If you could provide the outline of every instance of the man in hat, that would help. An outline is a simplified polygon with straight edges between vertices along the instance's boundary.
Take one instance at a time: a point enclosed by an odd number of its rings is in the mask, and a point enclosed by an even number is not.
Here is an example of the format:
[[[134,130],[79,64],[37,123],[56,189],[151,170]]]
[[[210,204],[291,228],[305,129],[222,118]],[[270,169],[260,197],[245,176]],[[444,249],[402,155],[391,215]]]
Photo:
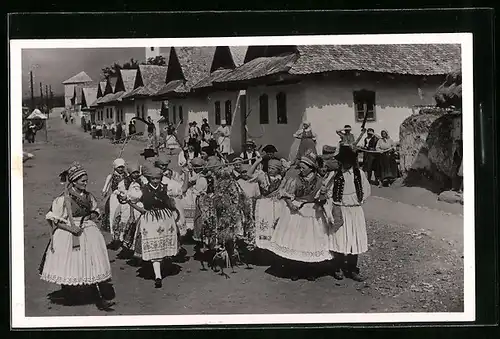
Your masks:
[[[356,142],[355,137],[351,132],[352,129],[350,125],[345,125],[343,129],[340,129],[335,132],[341,137],[340,143],[341,147],[343,145],[352,145]]]
[[[210,131],[210,126],[207,119],[205,118],[203,118],[203,123],[201,127],[201,130],[204,131],[208,128]]]
[[[201,131],[199,127],[197,126],[197,122],[195,121],[194,120],[189,128],[188,135],[189,135],[188,144],[193,146],[196,152],[200,153],[201,149]]]
[[[364,143],[363,150],[366,150],[363,155],[363,169],[366,174],[368,180],[371,181],[372,176],[372,172],[374,172],[376,181],[378,184],[379,180],[379,174],[377,170],[378,156],[377,152],[375,154],[378,138],[375,134],[373,128],[367,128],[367,135],[365,139],[364,138]]]
[[[254,141],[250,139],[246,142],[244,152],[242,152],[240,156],[244,163],[252,165],[257,161],[257,157],[260,157],[260,153],[256,150],[256,145]]]
[[[366,228],[366,223],[362,205],[371,194],[371,187],[363,171],[356,167],[357,157],[357,153],[350,146],[342,146],[336,158],[340,162],[340,167],[333,179],[333,184],[327,192],[327,197],[334,206],[334,214],[335,222],[334,226],[331,230],[329,235],[330,249],[334,255],[334,260],[335,268],[334,277],[340,280],[345,276],[356,281],[363,281],[365,278],[360,274],[358,266],[358,255],[368,250],[368,244]]]

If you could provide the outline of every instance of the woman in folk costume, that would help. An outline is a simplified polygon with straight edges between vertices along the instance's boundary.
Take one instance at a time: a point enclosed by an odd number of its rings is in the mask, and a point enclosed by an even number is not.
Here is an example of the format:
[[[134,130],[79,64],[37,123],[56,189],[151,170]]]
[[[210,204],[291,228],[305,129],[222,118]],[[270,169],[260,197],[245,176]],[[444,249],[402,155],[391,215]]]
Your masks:
[[[312,131],[310,122],[304,121],[301,128],[292,136],[296,139],[292,145],[288,161],[289,160],[292,163],[298,161],[308,152],[312,152],[317,155],[316,144],[316,134]]]
[[[185,236],[187,232],[186,223],[184,215],[183,196],[182,183],[174,178],[174,171],[168,168],[169,161],[164,159],[165,158],[161,158],[154,164],[163,171],[162,184],[167,187],[167,192],[168,196],[172,198],[179,213],[179,218],[177,223],[181,236]]]
[[[257,248],[266,249],[271,238],[282,211],[283,207],[283,201],[279,199],[279,188],[282,182],[283,168],[282,162],[276,159],[271,159],[268,163],[268,172],[261,176],[259,182],[261,197],[256,201],[255,210],[255,240]],[[252,175],[261,162],[263,158],[258,158],[256,163],[251,168],[248,175]]]
[[[138,237],[135,248],[136,254],[144,261],[152,261],[155,277],[155,288],[162,288],[161,263],[164,258],[176,256],[180,247],[176,222],[178,215],[173,199],[168,196],[167,187],[161,183],[163,172],[157,168],[147,168],[145,175],[148,179],[147,185],[142,186],[141,191],[140,201],[143,207],[141,207],[129,200],[126,201],[141,214],[138,226]]]
[[[381,181],[378,186],[380,186],[383,184],[387,184],[391,182],[397,178],[398,171],[397,164],[395,158],[395,143],[390,137],[387,131],[383,129],[376,145],[376,149],[380,154],[378,158],[379,160],[379,177]]]
[[[288,260],[284,265],[290,269],[293,281],[298,280],[301,267],[306,268],[305,263],[315,263],[333,259],[329,248],[328,224],[325,222],[323,206],[316,203],[319,196],[320,189],[322,185],[322,178],[317,174],[318,168],[314,153],[301,157],[299,176],[289,176],[280,188],[278,195],[285,203],[273,234],[267,248],[279,256]],[[313,281],[316,278],[311,266],[306,279]]]
[[[51,240],[45,252],[40,265],[39,272],[42,280],[60,285],[64,287],[73,286],[90,285],[95,286],[98,298],[97,307],[102,310],[109,310],[113,303],[104,299],[100,291],[100,284],[111,278],[111,269],[104,238],[96,224],[99,213],[95,197],[86,190],[88,179],[87,173],[81,165],[75,162],[70,168],[60,174],[61,181],[67,184],[64,193],[54,200],[51,208],[46,217],[52,227]]]
[[[334,254],[335,263],[336,269],[334,275],[335,279],[341,279],[346,276],[356,281],[363,281],[364,279],[359,273],[359,268],[357,267],[358,255],[367,251],[368,246],[365,217],[361,206],[371,194],[371,188],[364,172],[355,166],[357,159],[357,154],[350,146],[342,146],[336,158],[339,162],[341,167],[334,176],[333,183],[327,191],[327,199],[331,200],[333,207],[333,227],[330,232],[330,249]]]
[[[126,202],[130,201],[135,204],[141,204],[139,200],[142,194],[141,189],[147,182],[145,178],[141,176],[140,167],[138,164],[130,164],[128,167],[128,175],[118,185],[118,195],[117,197],[120,204],[119,220],[118,218],[114,228],[114,239],[122,244],[122,247],[127,250],[133,250],[134,243],[137,224],[141,214]]]
[[[232,148],[231,145],[231,130],[229,126],[227,124],[226,120],[221,120],[221,124],[218,128],[215,133],[218,137],[217,144],[218,144],[220,153],[224,156],[226,156],[230,155],[234,153]]]
[[[112,174],[109,174],[106,178],[104,186],[102,190],[102,195],[106,198],[105,207],[105,211],[103,219],[103,229],[110,232],[112,234],[114,234],[113,226],[115,223],[116,213],[119,203],[117,197],[118,193],[118,184],[126,177],[125,168],[125,162],[122,158],[117,158],[113,163],[114,170]],[[114,248],[118,246],[118,244],[115,240],[110,247]]]

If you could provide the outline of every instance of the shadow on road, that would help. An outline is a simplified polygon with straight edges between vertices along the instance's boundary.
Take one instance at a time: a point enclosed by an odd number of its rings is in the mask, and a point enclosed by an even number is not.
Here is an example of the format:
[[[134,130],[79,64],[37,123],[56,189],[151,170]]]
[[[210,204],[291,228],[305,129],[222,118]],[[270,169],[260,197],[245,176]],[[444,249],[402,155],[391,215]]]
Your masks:
[[[174,276],[179,274],[182,270],[181,266],[178,265],[170,261],[163,261],[161,269],[162,277]],[[146,280],[154,280],[155,276],[152,264],[149,262],[144,262],[141,266],[137,271],[137,276]]]
[[[99,300],[97,291],[95,286],[65,286],[59,290],[49,293],[47,296],[51,303],[54,304],[66,306],[77,306],[95,304]],[[100,290],[103,297],[107,300],[111,300],[115,298],[115,292],[113,286],[109,281],[105,283],[100,284]]]

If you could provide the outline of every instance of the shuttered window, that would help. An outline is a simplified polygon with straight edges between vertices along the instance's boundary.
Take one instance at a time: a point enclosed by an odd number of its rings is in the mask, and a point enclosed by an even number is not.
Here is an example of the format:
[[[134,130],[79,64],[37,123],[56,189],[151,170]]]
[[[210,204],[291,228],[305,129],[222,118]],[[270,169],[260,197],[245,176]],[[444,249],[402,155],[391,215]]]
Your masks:
[[[268,94],[264,94],[260,96],[259,101],[260,122],[260,124],[269,124],[269,113],[268,98]]]

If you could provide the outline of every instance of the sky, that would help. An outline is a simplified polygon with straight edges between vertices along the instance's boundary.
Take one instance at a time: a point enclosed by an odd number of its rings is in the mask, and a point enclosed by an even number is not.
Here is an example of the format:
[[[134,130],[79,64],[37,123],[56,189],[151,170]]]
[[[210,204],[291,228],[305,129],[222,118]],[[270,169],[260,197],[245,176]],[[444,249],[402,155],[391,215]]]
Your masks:
[[[30,78],[29,71],[33,70],[33,77],[35,92],[35,96],[39,95],[40,82],[42,82],[45,90],[45,85],[51,85],[55,96],[64,94],[64,89],[62,82],[84,70],[94,82],[101,79],[101,69],[107,66],[111,65],[115,62],[124,63],[133,58],[142,62],[145,58],[145,48],[78,48],[64,49],[58,48],[56,49],[24,49],[22,52],[22,85],[23,97],[30,96]]]

